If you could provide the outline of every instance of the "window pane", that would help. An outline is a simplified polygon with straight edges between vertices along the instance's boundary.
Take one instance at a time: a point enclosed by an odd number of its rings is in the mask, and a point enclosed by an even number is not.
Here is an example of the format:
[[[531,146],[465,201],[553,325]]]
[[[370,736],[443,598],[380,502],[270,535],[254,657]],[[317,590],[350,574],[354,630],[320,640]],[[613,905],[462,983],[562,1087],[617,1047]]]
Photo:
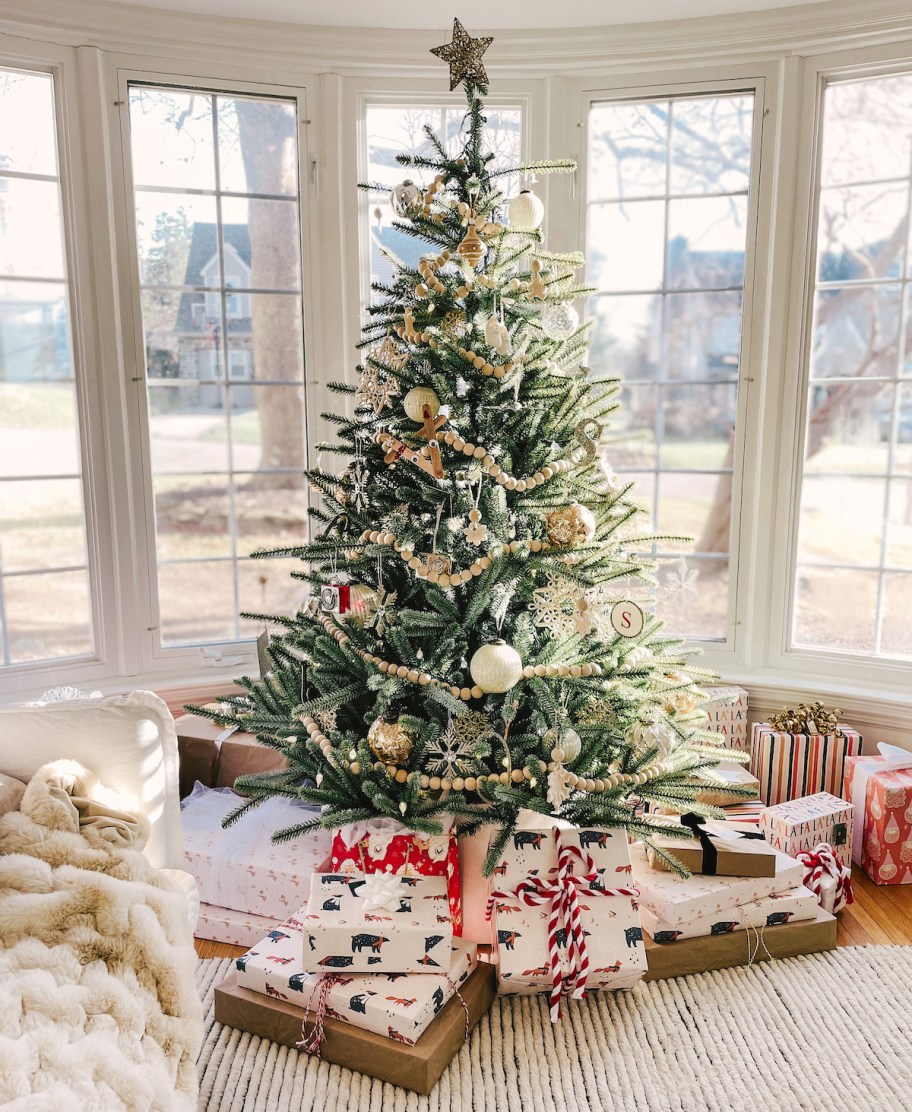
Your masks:
[[[912,524],[909,487],[912,470],[912,392],[903,378],[909,368],[909,322],[902,314],[910,296],[908,235],[912,133],[912,77],[907,73],[828,86],[824,95],[817,248],[818,263],[810,360],[804,470],[800,509],[792,642],[797,646],[892,657],[910,657],[907,631],[912,625],[912,606],[908,589],[912,571]],[[900,347],[901,327],[907,332]]]
[[[728,633],[728,554],[731,549],[731,509],[740,481],[734,466],[754,99],[752,93],[592,105],[589,121],[589,188],[586,250],[589,281],[601,291],[589,307],[594,320],[591,366],[623,378],[622,408],[611,417],[607,459],[624,479],[639,479],[633,496],[655,508],[655,530],[690,537],[697,546],[669,540],[652,554],[660,563],[657,609],[676,633],[703,639],[725,639]]]
[[[133,86],[131,90],[131,128],[146,357],[151,493],[155,508],[160,637],[166,647],[249,636],[239,617],[240,583],[249,581],[247,556],[257,547],[306,539],[304,360],[300,260],[297,127],[296,101]],[[282,614],[296,605],[300,590],[286,575],[269,588],[270,608]],[[155,167],[142,147],[153,133],[158,151]]]
[[[72,354],[60,190],[57,162],[54,87],[51,75],[0,69],[0,666],[92,655],[93,637],[75,377]]]
[[[397,153],[437,156],[424,131],[429,125],[454,154],[461,149],[460,137],[465,119],[465,110],[454,104],[372,104],[367,107],[365,125],[366,153],[366,179],[382,188],[367,193],[366,213],[370,256],[365,262],[371,282],[384,282],[392,277],[392,268],[383,251],[388,250],[407,264],[415,265],[422,254],[433,249],[432,245],[393,226],[395,218],[390,205],[390,189],[408,178],[423,188],[431,182],[425,170],[402,167],[396,160]],[[522,111],[519,107],[488,104],[486,108],[485,140],[494,155],[493,168],[516,166],[522,158]],[[513,196],[521,186],[509,176],[499,182],[506,196]]]

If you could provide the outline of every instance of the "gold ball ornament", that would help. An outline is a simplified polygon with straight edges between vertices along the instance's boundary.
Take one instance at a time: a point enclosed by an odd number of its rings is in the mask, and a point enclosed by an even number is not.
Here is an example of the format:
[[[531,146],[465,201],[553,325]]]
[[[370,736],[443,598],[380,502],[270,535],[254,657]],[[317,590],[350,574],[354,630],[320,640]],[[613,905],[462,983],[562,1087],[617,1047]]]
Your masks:
[[[473,654],[469,666],[472,679],[483,692],[490,694],[503,693],[513,688],[522,676],[523,665],[519,653],[510,645],[501,639],[480,648]]]
[[[566,728],[562,730],[552,727],[543,735],[542,742],[549,753],[558,748],[562,753],[561,761],[569,763],[573,762],[579,756],[581,749],[581,739],[579,734],[571,728]]]
[[[408,760],[414,744],[414,736],[397,721],[389,722],[381,716],[374,721],[368,731],[367,739],[369,747],[376,758],[387,764],[401,764]]]
[[[408,391],[403,400],[403,407],[405,412],[410,419],[418,424],[423,424],[425,406],[429,407],[431,419],[437,416],[440,406],[440,400],[434,390],[428,387],[418,386]]]
[[[550,512],[545,517],[547,535],[551,544],[561,547],[567,547],[588,542],[593,538],[596,526],[594,515],[587,507],[575,502]]]
[[[523,190],[508,203],[508,219],[511,226],[526,229],[536,229],[543,223],[545,211],[543,202],[531,190]]]

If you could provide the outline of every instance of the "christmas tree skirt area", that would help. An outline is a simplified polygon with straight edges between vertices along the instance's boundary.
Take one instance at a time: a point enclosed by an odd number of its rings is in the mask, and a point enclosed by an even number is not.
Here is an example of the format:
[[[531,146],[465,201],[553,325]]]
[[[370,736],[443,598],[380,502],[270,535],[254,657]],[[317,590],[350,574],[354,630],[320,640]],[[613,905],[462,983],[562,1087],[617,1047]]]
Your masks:
[[[594,994],[585,1002],[567,1004],[563,1021],[551,1026],[545,997],[498,997],[428,1096],[422,1096],[215,1022],[214,989],[233,973],[231,959],[201,960],[197,976],[206,1011],[206,1035],[200,1058],[201,1112],[288,1112],[316,1108],[324,1112],[351,1112],[370,1108],[393,1112],[527,1112],[531,1110],[639,1112],[756,1112],[805,1109],[852,1112],[908,1108],[912,1079],[909,1033],[912,1028],[912,947],[868,945],[641,984],[629,992]]]

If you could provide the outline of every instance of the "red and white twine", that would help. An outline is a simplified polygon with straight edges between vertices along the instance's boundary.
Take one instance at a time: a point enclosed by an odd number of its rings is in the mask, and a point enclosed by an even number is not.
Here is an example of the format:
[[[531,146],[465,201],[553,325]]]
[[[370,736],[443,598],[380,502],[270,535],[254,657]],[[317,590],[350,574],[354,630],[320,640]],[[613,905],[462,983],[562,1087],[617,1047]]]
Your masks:
[[[818,902],[822,902],[823,877],[831,877],[836,881],[834,908],[834,914],[855,901],[850,868],[844,865],[836,856],[832,846],[828,843],[821,843],[812,850],[798,853],[795,858],[805,866],[805,873],[803,884],[817,895]]]
[[[527,877],[512,890],[494,890],[489,897],[485,915],[490,921],[495,901],[516,899],[529,906],[549,904],[548,937],[552,988],[550,996],[550,1017],[553,1023],[561,1018],[561,996],[568,995],[575,999],[583,999],[590,965],[580,912],[579,897],[640,896],[637,887],[604,888],[591,885],[599,877],[592,858],[575,846],[561,844],[560,829],[553,829],[558,856],[556,875],[547,879],[537,876]],[[558,930],[565,930],[568,970],[567,975],[563,973],[558,944]],[[577,859],[581,864],[583,872],[574,875],[573,868]]]

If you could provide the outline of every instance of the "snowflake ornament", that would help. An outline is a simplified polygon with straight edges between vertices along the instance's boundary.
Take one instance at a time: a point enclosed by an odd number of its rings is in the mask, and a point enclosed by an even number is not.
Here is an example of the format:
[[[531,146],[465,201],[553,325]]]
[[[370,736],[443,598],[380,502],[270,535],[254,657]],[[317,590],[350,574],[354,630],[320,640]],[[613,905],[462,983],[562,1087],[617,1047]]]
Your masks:
[[[549,570],[547,574],[547,585],[534,590],[532,603],[533,619],[535,625],[548,630],[554,637],[570,636],[580,631],[577,620],[582,612],[577,605],[585,601],[584,594],[575,583]]]
[[[465,741],[457,738],[454,725],[451,721],[443,734],[427,746],[427,767],[429,772],[447,779],[466,776],[477,769],[477,761],[475,751],[476,740]]]
[[[393,378],[382,374],[378,368],[370,363],[366,363],[362,369],[356,395],[361,402],[371,405],[375,413],[379,415],[383,409],[390,405],[392,398],[399,395],[401,391],[398,382]]]
[[[663,593],[672,598],[684,599],[687,597],[696,598],[698,593],[696,584],[699,577],[699,570],[689,568],[685,559],[682,555],[669,573],[663,577],[662,586]]]
[[[375,599],[371,605],[371,613],[364,624],[369,628],[373,628],[378,636],[383,636],[393,618],[397,597],[397,592],[388,593],[384,587],[378,587],[375,593]]]
[[[364,883],[359,890],[359,896],[363,897],[363,911],[367,911],[384,909],[392,911],[398,910],[402,896],[402,889],[401,878],[397,875],[385,873],[367,873],[365,877]]]
[[[351,505],[357,512],[361,512],[368,506],[368,490],[370,483],[370,471],[359,458],[349,469],[350,488],[349,495]]]
[[[313,716],[322,730],[326,733],[334,731],[337,727],[337,708],[333,708],[325,711],[316,712]]]
[[[468,711],[457,716],[452,724],[453,731],[457,741],[462,744],[473,745],[483,741],[492,736],[494,732],[491,727],[485,715],[477,711]]]

